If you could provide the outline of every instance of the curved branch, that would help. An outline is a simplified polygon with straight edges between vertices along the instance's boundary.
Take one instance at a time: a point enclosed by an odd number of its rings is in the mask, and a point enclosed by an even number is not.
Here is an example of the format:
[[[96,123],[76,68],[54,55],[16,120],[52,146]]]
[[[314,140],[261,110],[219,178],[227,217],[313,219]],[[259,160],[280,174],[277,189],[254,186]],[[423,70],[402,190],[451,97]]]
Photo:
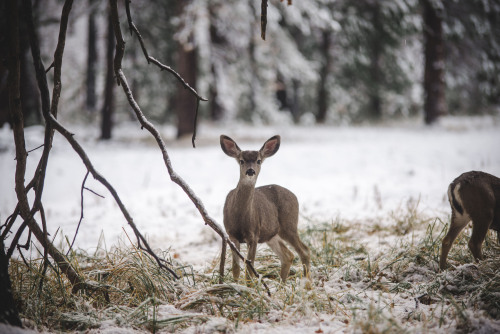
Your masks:
[[[141,241],[145,246],[145,250],[156,260],[158,265],[171,273],[173,277],[178,278],[178,277],[174,271],[163,264],[159,258],[150,247],[145,239],[137,228],[131,216],[114,188],[94,167],[81,145],[74,139],[73,134],[63,127],[53,115],[49,115],[49,120],[56,131],[63,135],[73,148],[75,152],[79,155],[82,161],[88,170],[96,180],[105,186],[111,194],[118,205],[121,211],[140,243]]]
[[[257,278],[259,276],[252,264],[241,254],[234,244],[230,241],[228,236],[224,230],[214,219],[210,217],[202,202],[188,185],[174,170],[164,142],[159,132],[152,123],[148,121],[134,98],[125,76],[121,67],[123,52],[117,53],[115,59],[115,72],[118,80],[125,94],[130,105],[134,111],[142,127],[149,131],[155,139],[162,153],[163,159],[171,180],[180,186],[195,206],[204,220],[206,225],[210,226],[230,247],[240,258],[246,262],[248,267]],[[118,18],[117,0],[110,0],[112,17],[117,45],[117,49],[124,50],[125,47]],[[170,69],[170,67],[164,65],[152,57],[148,58],[156,64],[160,64]],[[262,282],[270,296],[270,291],[266,284]],[[182,81],[185,82],[176,72],[172,70]]]

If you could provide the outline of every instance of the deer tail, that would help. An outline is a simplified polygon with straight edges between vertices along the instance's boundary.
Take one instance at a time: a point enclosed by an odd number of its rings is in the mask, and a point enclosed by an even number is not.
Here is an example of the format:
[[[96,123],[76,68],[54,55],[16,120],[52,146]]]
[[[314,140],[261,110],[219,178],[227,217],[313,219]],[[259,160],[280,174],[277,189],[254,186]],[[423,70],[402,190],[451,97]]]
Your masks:
[[[458,191],[460,187],[459,183],[455,182],[452,182],[449,187],[448,192],[449,199],[452,206],[456,211],[462,215],[464,213],[464,209],[463,208],[460,204],[456,197],[455,193],[455,189],[458,184],[458,188],[457,191]]]

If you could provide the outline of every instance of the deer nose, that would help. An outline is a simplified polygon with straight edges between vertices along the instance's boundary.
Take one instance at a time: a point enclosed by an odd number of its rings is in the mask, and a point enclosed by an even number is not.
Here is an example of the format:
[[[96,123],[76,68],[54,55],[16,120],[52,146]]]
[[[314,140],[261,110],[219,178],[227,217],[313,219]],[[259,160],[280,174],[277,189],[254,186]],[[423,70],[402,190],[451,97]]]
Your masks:
[[[251,176],[255,175],[256,174],[254,169],[251,168],[246,171],[246,175]]]

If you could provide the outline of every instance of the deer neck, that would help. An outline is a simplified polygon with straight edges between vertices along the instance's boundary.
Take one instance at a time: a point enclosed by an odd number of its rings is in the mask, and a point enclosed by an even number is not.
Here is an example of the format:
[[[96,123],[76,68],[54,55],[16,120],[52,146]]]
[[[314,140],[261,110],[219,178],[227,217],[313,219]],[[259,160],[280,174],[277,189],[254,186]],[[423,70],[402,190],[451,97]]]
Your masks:
[[[236,206],[242,214],[247,214],[253,210],[253,206],[254,200],[253,202],[255,191],[255,182],[251,182],[245,181],[240,180],[236,189],[235,200],[237,204]]]

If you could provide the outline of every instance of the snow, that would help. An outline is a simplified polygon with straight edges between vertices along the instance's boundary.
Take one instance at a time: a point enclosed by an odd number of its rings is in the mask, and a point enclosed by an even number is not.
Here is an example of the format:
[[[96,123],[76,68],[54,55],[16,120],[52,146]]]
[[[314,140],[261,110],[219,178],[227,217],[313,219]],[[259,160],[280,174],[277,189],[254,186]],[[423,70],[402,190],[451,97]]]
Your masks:
[[[236,185],[239,176],[237,163],[223,153],[219,145],[219,134],[226,134],[235,140],[242,149],[259,149],[266,139],[275,134],[281,134],[281,149],[263,164],[257,185],[277,183],[293,191],[299,199],[301,213],[299,229],[315,223],[332,222],[339,217],[354,221],[369,222],[376,217],[386,217],[411,202],[419,201],[419,209],[430,216],[448,217],[449,209],[446,193],[448,184],[461,173],[471,170],[480,170],[500,176],[500,119],[493,117],[473,118],[445,117],[436,126],[426,127],[415,121],[375,126],[341,127],[325,126],[264,126],[257,128],[242,124],[217,125],[200,124],[196,150],[190,146],[190,140],[173,141],[175,130],[169,126],[159,127],[165,138],[174,169],[187,182],[204,204],[209,214],[222,226],[222,210],[226,194]],[[134,123],[125,123],[115,129],[115,138],[108,142],[97,141],[97,130],[85,126],[69,125],[70,129],[83,146],[97,170],[113,185],[142,233],[146,235],[154,249],[170,249],[182,261],[200,269],[206,268],[220,253],[220,242],[211,229],[206,226],[194,206],[180,188],[170,181],[161,153],[147,132]],[[43,199],[49,231],[56,241],[68,249],[63,237],[72,240],[81,214],[80,191],[86,171],[78,156],[60,135],[56,134],[49,161]],[[134,242],[133,234],[110,194],[90,175],[85,186],[106,198],[101,198],[88,191],[84,191],[84,218],[75,242],[76,247],[90,251],[98,247],[110,248],[113,244]],[[15,152],[11,130],[6,127],[0,129],[0,216],[2,223],[13,211],[17,202],[14,190]],[[342,330],[338,322],[322,314],[312,316],[306,321],[287,321],[277,327],[267,323],[243,324],[239,331],[273,333],[291,330],[304,333],[321,329],[325,332]],[[43,143],[43,127],[26,128],[26,149],[31,150]],[[29,153],[26,183],[30,180],[41,153],[40,149]],[[223,319],[212,319],[197,329],[223,327],[227,325]],[[367,242],[375,247],[381,243],[380,237],[375,234]],[[116,329],[110,324],[103,324],[100,332],[113,333]],[[330,292],[340,288],[336,282],[324,288]],[[416,267],[413,279],[418,280],[422,274]],[[162,312],[175,314],[175,310],[165,308]],[[395,313],[405,311],[396,307]],[[492,329],[499,324],[489,323]]]

